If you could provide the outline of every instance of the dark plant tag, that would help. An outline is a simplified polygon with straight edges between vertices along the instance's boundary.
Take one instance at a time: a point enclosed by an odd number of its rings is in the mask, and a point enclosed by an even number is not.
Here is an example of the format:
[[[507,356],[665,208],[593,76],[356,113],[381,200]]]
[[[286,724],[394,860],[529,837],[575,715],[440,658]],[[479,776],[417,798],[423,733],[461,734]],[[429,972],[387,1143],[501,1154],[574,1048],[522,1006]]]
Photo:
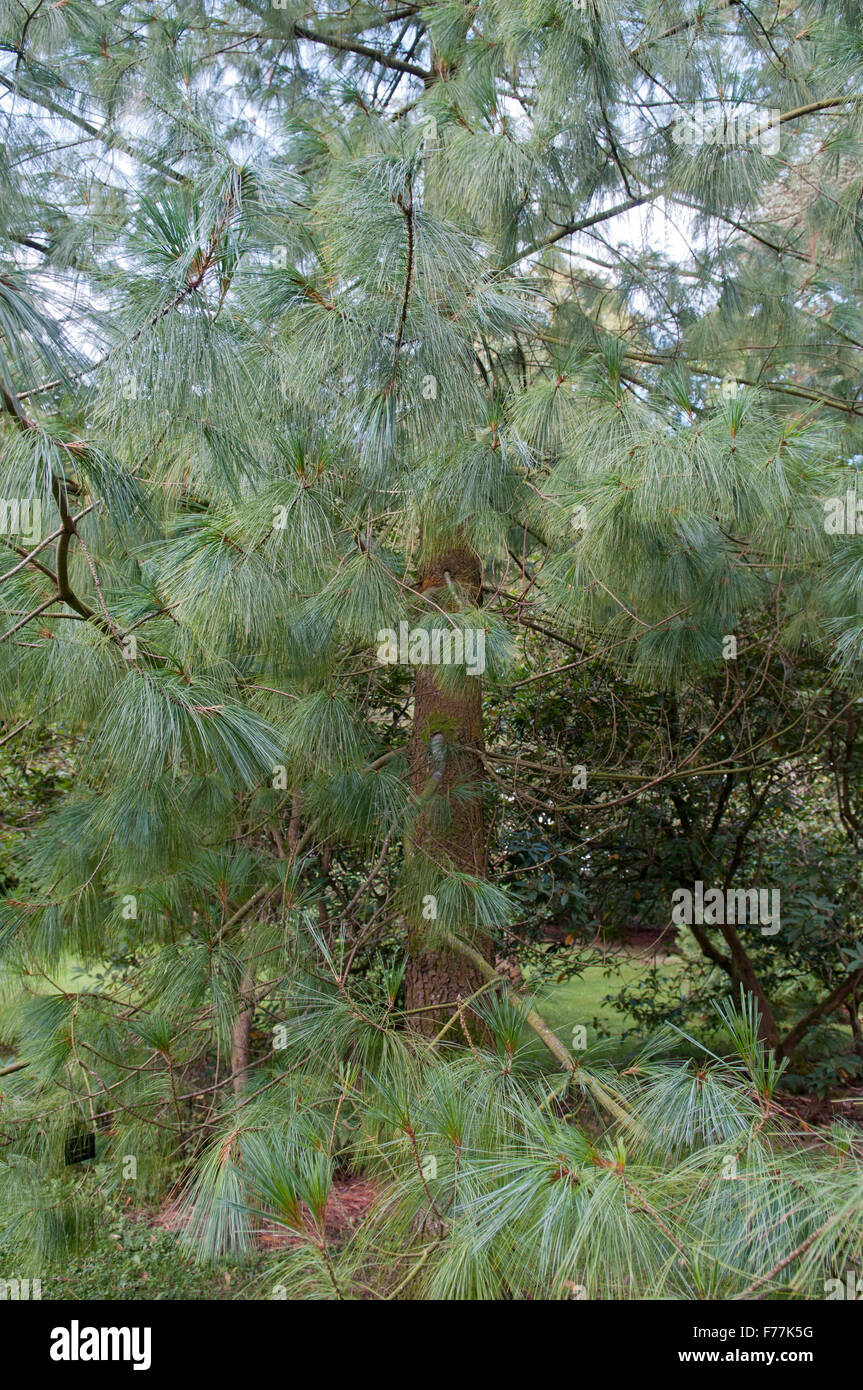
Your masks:
[[[96,1151],[95,1134],[91,1133],[72,1133],[67,1136],[65,1147],[65,1162],[67,1166],[95,1158]]]

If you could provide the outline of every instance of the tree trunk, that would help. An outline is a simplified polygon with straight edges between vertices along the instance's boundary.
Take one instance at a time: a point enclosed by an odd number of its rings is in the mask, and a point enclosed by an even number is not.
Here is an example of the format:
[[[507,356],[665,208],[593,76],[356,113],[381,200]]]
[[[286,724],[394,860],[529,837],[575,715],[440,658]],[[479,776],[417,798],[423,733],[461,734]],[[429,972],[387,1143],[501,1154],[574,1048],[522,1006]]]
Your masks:
[[[731,963],[731,978],[735,1003],[739,1001],[739,989],[741,985],[746,992],[755,996],[759,1010],[759,1036],[767,1048],[781,1056],[781,1043],[779,1031],[771,1005],[766,995],[750,958],[744,948],[738,933],[731,925],[725,924],[718,927],[728,946]]]
[[[234,1021],[232,1033],[231,1065],[234,1095],[239,1097],[243,1090],[250,1059],[250,1048],[254,1011],[254,989],[252,979],[247,975],[243,982],[240,1011]]]
[[[464,871],[483,878],[487,865],[486,833],[482,800],[483,768],[480,758],[465,749],[483,749],[482,689],[480,675],[470,676],[456,696],[443,692],[435,681],[435,667],[418,667],[415,684],[413,723],[408,745],[411,785],[423,804],[412,840],[411,855],[427,857],[434,865],[452,864]],[[476,967],[463,957],[425,940],[433,923],[418,918],[409,924],[406,1009],[428,1011],[411,1016],[411,1025],[427,1036],[434,1036],[453,1011],[453,1004],[477,990],[484,982]],[[481,566],[471,550],[455,546],[421,565],[419,589],[444,608],[451,593],[448,580],[467,591],[471,603],[481,603]],[[486,959],[492,960],[492,942],[463,923],[463,932]]]

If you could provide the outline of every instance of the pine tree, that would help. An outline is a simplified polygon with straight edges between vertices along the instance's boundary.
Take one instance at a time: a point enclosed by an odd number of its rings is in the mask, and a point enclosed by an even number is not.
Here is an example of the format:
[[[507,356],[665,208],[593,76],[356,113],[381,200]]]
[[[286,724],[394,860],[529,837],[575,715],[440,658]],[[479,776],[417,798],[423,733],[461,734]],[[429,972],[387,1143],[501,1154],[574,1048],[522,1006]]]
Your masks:
[[[363,1120],[369,1149],[395,1124],[405,1232],[428,1194],[408,1113],[429,1083],[441,1035],[468,1052],[440,1084],[440,1107],[456,1104],[457,1065],[478,1087],[477,1046],[511,1057],[527,1023],[572,1073],[570,1056],[536,1013],[499,994],[493,951],[516,906],[491,869],[498,819],[524,783],[502,717],[485,729],[489,701],[512,713],[518,682],[542,683],[580,665],[662,699],[667,748],[634,782],[680,798],[695,778],[745,775],[761,744],[736,742],[709,764],[698,753],[767,687],[784,700],[783,671],[804,658],[818,669],[803,711],[787,706],[794,758],[857,706],[863,631],[856,496],[859,432],[861,221],[855,165],[863,132],[860,6],[828,0],[797,6],[545,0],[361,4],[343,18],[300,0],[69,1],[31,12],[0,3],[0,89],[6,145],[0,163],[0,366],[2,481],[0,688],[9,731],[58,718],[76,746],[74,784],[27,837],[0,914],[8,1024],[27,1066],[13,1074],[21,1152],[51,1172],[73,1117],[151,1155],[154,1179],[178,1141],[190,1161],[209,1139],[210,1106],[252,1105],[288,1055],[318,1056],[327,1124],[291,1135],[292,1201],[317,1213],[342,1111],[368,1077],[386,1089]],[[557,1144],[566,1126],[532,1111],[523,1153],[512,1123],[536,1102],[532,1083],[513,1083],[512,1114],[498,1125],[488,1076],[471,1120],[474,1146],[502,1144],[513,1167],[505,1201],[475,1171],[465,1207],[502,1229],[542,1143]],[[698,944],[725,962],[735,1000],[744,986],[742,1050],[756,1070],[783,1042],[753,957],[733,923]],[[635,1098],[601,1068],[582,1085],[606,1120],[643,1146],[660,1090]],[[264,1139],[232,1170],[219,1143],[202,1170],[224,1199],[235,1182],[252,1205],[269,1202]],[[529,1279],[523,1263],[501,1275],[477,1249],[462,1291],[457,1256],[427,1289],[476,1296]],[[552,764],[532,783],[536,806],[554,814],[584,799]],[[728,1124],[694,1122],[685,1143],[753,1138],[729,1079]],[[674,733],[675,702],[693,706],[716,689],[717,721],[689,738]],[[380,945],[384,1018],[350,975]],[[57,989],[55,976],[71,956],[111,981],[91,990]],[[849,960],[818,1009],[835,1010],[861,981],[860,957]],[[206,1204],[207,1241],[218,1247],[232,1218]],[[771,1236],[745,1283],[785,1258]],[[608,1177],[612,1160],[588,1147],[571,1156]],[[57,1129],[36,1126],[49,1092]],[[318,1272],[334,1285],[323,1237]]]

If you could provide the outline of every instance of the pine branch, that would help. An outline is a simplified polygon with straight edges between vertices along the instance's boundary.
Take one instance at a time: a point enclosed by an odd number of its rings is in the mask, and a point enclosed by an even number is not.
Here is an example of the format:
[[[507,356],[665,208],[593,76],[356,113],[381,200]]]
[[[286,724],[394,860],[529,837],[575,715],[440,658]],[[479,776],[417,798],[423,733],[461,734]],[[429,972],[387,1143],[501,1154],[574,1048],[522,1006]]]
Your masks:
[[[356,41],[315,32],[302,25],[294,24],[294,33],[300,38],[338,51],[352,53],[366,58],[380,66],[405,74],[416,76],[426,83],[430,82],[434,76],[432,72],[417,65],[398,58],[384,51],[372,48]]]

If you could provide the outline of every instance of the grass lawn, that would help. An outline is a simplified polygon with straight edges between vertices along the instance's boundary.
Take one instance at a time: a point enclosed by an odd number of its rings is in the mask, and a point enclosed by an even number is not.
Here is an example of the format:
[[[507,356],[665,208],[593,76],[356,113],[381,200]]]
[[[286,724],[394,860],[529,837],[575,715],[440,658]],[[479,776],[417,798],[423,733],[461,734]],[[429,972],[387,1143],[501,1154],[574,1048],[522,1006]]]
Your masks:
[[[626,1012],[619,1012],[609,1000],[623,988],[643,979],[654,966],[650,959],[616,956],[609,963],[597,951],[595,964],[589,964],[580,977],[544,986],[536,993],[536,1007],[548,1024],[567,1045],[571,1045],[575,1026],[582,1025],[586,1029],[588,1050],[601,1045],[601,1055],[620,1062],[635,1052],[647,1035],[642,1025]],[[665,980],[680,976],[680,989],[685,989],[686,961],[671,955],[660,966]],[[546,1052],[540,1040],[531,1038],[526,1044],[539,1055]],[[637,1030],[624,1040],[623,1034],[632,1029]],[[689,1049],[681,1038],[681,1053]],[[526,982],[529,992],[531,983],[528,975]]]

